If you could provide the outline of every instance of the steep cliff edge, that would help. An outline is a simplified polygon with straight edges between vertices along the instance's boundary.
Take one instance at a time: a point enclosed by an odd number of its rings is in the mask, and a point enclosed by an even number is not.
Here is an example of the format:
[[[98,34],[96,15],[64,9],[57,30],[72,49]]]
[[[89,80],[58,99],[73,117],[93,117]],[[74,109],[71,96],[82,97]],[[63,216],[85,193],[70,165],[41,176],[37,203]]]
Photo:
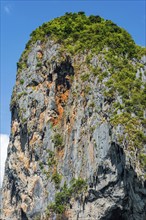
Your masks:
[[[66,13],[66,15],[44,24],[33,32],[24,52],[19,60],[16,82],[13,92],[11,103],[12,118],[10,139],[3,186],[2,219],[9,220],[67,219],[72,220],[78,219],[93,220],[97,219],[106,220],[146,220],[146,140],[145,136],[146,128],[146,62],[145,49],[136,46],[130,35],[124,30],[113,23],[96,16],[86,16],[82,11],[77,14]]]

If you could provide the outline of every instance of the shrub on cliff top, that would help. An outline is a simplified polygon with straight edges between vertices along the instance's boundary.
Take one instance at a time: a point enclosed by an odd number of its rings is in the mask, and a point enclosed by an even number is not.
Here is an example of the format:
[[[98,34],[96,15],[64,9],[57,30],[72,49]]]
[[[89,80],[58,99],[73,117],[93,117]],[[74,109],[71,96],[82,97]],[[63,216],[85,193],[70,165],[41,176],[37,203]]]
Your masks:
[[[54,19],[50,21],[43,24],[35,30],[30,34],[31,38],[26,45],[26,48],[21,57],[18,64],[18,68],[22,68],[23,63],[23,68],[27,68],[24,64],[27,60],[26,57],[32,46],[35,42],[39,40],[43,43],[47,41],[47,39],[51,37],[54,41],[58,42],[63,45],[64,48],[72,53],[80,51],[88,50],[96,52],[100,52],[103,48],[107,47],[112,49],[112,53],[119,55],[125,55],[129,57],[136,56],[138,51],[142,51],[142,49],[136,46],[131,36],[124,29],[117,26],[116,24],[109,20],[105,20],[99,16],[89,15],[91,16],[86,16],[84,12],[77,13],[67,13],[63,16]]]

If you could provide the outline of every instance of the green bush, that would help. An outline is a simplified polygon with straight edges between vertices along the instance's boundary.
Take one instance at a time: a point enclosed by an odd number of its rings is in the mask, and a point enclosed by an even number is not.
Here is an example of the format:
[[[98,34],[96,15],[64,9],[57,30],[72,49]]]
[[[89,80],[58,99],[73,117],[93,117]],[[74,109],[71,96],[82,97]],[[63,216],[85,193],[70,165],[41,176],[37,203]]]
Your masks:
[[[73,195],[74,194],[76,195],[87,189],[87,185],[86,181],[80,178],[76,179],[74,179],[71,181],[71,185],[70,189]]]
[[[129,57],[137,56],[138,52],[141,56],[144,54],[144,50],[137,46],[135,44],[133,40],[129,34],[123,29],[119,27],[111,21],[105,20],[99,16],[94,15],[86,16],[84,12],[79,12],[77,13],[67,13],[63,16],[54,19],[49,22],[43,24],[31,33],[30,39],[26,45],[25,50],[22,55],[17,66],[21,69],[26,68],[26,63],[28,54],[30,51],[33,44],[38,40],[39,40],[43,43],[47,41],[48,37],[50,37],[56,41],[61,43],[65,49],[71,51],[71,53],[75,53],[79,51],[83,51],[88,49],[97,53],[103,50],[104,47],[108,47],[111,48],[111,53],[117,55],[125,55]]]
[[[70,188],[69,186],[68,188],[66,182],[62,188],[61,188],[60,192],[57,192],[55,196],[55,202],[50,204],[47,209],[55,213],[60,214],[64,213],[64,212],[66,208],[69,204],[71,198],[74,197],[75,197],[83,192],[85,192],[87,189],[87,185],[86,181],[80,178],[78,179],[73,179],[70,184]]]
[[[55,155],[53,151],[49,150],[47,150],[48,154],[48,158],[47,165],[50,167],[48,168],[52,168],[55,164],[56,165]]]
[[[89,79],[90,75],[89,73],[85,73],[84,75],[80,75],[82,76],[80,77],[83,82],[87,81]]]
[[[85,94],[87,94],[91,91],[91,87],[90,86],[86,86],[84,92],[85,90]]]
[[[20,81],[20,85],[21,83],[23,86],[24,82],[24,79],[21,79]]]
[[[40,63],[39,61],[36,66],[39,67],[43,66],[42,65],[41,61]]]
[[[146,154],[142,153],[139,155],[139,157],[140,161],[144,169],[146,170]]]
[[[22,96],[27,95],[27,91],[26,93],[25,91],[18,94],[18,98],[19,100]]]
[[[55,183],[55,185],[56,189],[60,189],[59,188],[61,181],[62,178],[60,174],[56,171],[52,176],[51,180]]]
[[[63,147],[63,137],[59,134],[55,134],[53,138],[54,146],[58,148]]]

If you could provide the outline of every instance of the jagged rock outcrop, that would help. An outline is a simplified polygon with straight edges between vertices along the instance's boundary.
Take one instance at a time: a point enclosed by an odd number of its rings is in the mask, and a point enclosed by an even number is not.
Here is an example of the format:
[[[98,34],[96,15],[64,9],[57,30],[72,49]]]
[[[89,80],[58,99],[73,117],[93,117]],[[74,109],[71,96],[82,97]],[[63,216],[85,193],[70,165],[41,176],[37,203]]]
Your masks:
[[[97,52],[93,50],[96,45],[84,45],[83,50],[76,48],[75,53],[71,52],[79,42],[79,36],[75,36],[75,31],[71,31],[67,25],[62,30],[60,25],[60,33],[64,33],[77,38],[74,44],[65,36],[65,40],[60,42],[59,35],[56,41],[53,34],[55,30],[53,22],[49,27],[44,23],[43,30],[47,30],[42,40],[42,27],[34,32],[30,41],[18,64],[18,70],[16,82],[13,92],[11,104],[12,119],[10,140],[8,150],[3,187],[2,219],[9,220],[66,219],[73,220],[78,219],[93,220],[97,219],[106,220],[146,220],[146,188],[145,173],[146,169],[145,160],[145,116],[144,105],[146,57],[141,54],[139,58],[136,54],[144,50],[137,47],[129,36],[114,24],[104,20],[97,16],[86,17],[83,12],[76,14],[67,14],[56,21],[68,20],[74,22],[75,15],[77,29],[80,21],[85,22],[92,28],[90,21],[98,26],[97,37],[105,29],[100,29],[101,24],[106,30],[109,38],[115,34],[114,43],[110,46],[105,40]],[[124,35],[125,42],[116,46],[116,33]],[[90,34],[86,40],[94,42]]]

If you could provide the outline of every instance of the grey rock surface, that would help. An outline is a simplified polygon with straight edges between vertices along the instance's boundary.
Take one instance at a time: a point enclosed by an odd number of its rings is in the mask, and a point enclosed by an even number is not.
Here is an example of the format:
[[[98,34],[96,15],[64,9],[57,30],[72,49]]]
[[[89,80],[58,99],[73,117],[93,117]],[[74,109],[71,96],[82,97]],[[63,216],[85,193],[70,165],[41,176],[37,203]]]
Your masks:
[[[98,77],[93,80],[91,75],[87,81],[83,82],[79,76],[88,70],[87,64],[82,65],[83,60],[86,60],[86,55],[80,55],[80,60],[77,55],[69,60],[66,55],[65,60],[61,60],[59,54],[59,45],[52,41],[48,41],[44,49],[38,41],[32,48],[27,60],[27,69],[22,71],[17,77],[17,81],[14,90],[16,95],[13,98],[15,102],[11,107],[12,114],[11,133],[8,151],[2,195],[3,199],[2,206],[2,220],[33,220],[58,219],[54,213],[51,217],[46,216],[47,206],[54,201],[56,192],[60,191],[58,190],[51,177],[56,171],[62,176],[60,187],[66,182],[68,187],[73,178],[81,178],[87,181],[88,188],[86,193],[71,201],[73,208],[67,207],[66,216],[60,219],[77,220],[121,220],[146,220],[146,183],[140,178],[141,170],[137,171],[133,164],[129,153],[118,140],[118,134],[123,132],[121,125],[113,128],[109,122],[111,105],[104,97],[105,85],[98,81]],[[92,60],[91,64],[94,66],[100,66],[104,71],[105,67],[96,55]],[[56,133],[62,137],[62,142],[57,148],[54,141]],[[37,52],[42,53],[41,61],[42,66],[37,68]],[[24,80],[24,84],[20,84],[20,79]],[[122,103],[121,97],[117,97],[118,100]],[[87,87],[90,87],[89,91],[85,91]],[[75,69],[80,64],[81,68]],[[52,157],[49,152],[54,153]],[[70,79],[74,77],[73,81]]]

